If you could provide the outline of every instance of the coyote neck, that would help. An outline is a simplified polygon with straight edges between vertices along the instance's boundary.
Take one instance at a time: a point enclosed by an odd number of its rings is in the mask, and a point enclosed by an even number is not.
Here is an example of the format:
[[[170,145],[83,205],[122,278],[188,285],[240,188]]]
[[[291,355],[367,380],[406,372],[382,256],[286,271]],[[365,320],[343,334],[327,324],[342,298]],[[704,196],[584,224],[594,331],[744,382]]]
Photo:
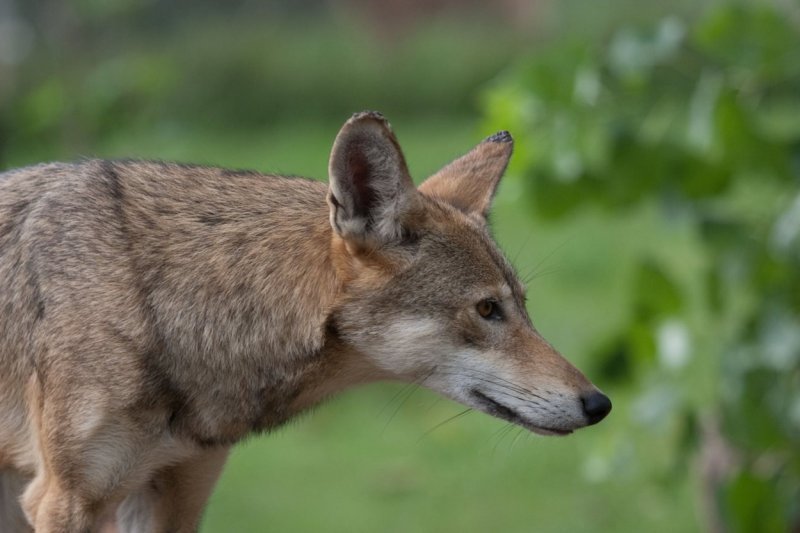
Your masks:
[[[358,385],[381,380],[389,380],[393,377],[377,367],[366,357],[357,350],[341,341],[338,337],[330,336],[327,340],[326,344],[319,357],[306,367],[299,382],[296,394],[289,407],[290,418],[295,416],[321,403],[332,396],[347,389]]]
[[[302,362],[296,369],[294,390],[288,396],[290,400],[285,412],[289,419],[319,404],[335,394],[354,386],[384,379],[392,379],[390,375],[373,364],[364,354],[341,338],[335,326],[333,304],[339,298],[349,282],[361,267],[347,249],[345,242],[329,230],[330,253],[324,267],[335,274],[334,282],[318,295],[321,302],[330,297],[332,301],[326,306],[327,310],[321,340],[321,348],[313,356],[304,358]]]
[[[136,312],[148,326],[150,346],[146,347],[148,382],[168,384],[169,397],[163,403],[175,406],[174,429],[203,442],[234,442],[250,432],[273,428],[352,382],[363,378],[353,354],[325,326],[356,267],[330,226],[326,201],[327,186],[323,183],[277,177],[250,183],[250,175],[233,175],[227,185],[247,191],[236,204],[209,204],[214,195],[193,188],[178,198],[169,199],[160,187],[164,180],[132,183],[119,179],[126,187],[119,206],[126,229],[120,237],[137,236],[131,243],[122,243],[120,252],[131,257],[130,271],[137,279],[141,304]],[[289,198],[279,192],[289,181],[301,193]],[[128,169],[116,168],[121,175]],[[199,204],[205,212],[197,214]]]

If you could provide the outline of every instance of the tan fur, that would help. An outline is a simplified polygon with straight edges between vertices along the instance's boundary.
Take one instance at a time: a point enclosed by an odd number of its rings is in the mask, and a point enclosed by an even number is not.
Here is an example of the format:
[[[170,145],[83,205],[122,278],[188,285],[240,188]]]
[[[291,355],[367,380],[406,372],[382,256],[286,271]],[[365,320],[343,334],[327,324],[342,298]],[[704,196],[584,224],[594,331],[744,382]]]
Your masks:
[[[0,175],[0,368],[0,531],[23,529],[20,508],[35,531],[194,531],[230,447],[253,432],[269,431],[346,387],[382,379],[418,382],[455,400],[542,433],[564,433],[597,421],[611,408],[607,403],[590,413],[586,397],[608,400],[534,331],[524,308],[524,288],[491,238],[484,217],[511,152],[511,138],[505,132],[492,137],[415,189],[390,125],[377,113],[365,112],[351,118],[336,137],[330,161],[330,185],[310,180],[195,166],[133,161],[94,161],[34,166]],[[481,317],[477,303],[491,301],[497,316]]]

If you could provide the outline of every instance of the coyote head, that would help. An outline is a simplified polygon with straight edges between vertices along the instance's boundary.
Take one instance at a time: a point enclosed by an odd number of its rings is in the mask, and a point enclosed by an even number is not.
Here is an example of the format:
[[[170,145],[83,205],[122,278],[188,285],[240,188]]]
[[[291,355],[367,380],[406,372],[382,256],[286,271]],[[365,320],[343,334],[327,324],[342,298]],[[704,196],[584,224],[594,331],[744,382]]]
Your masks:
[[[354,115],[341,129],[333,146],[329,168],[329,194],[330,218],[346,287],[332,315],[340,338],[387,377],[421,384],[456,401],[541,434],[564,434],[602,420],[611,409],[610,401],[535,330],[525,309],[525,287],[493,240],[486,219],[495,190],[512,152],[512,138],[506,131],[492,135],[415,188],[396,138],[387,122],[379,113],[367,112]]]

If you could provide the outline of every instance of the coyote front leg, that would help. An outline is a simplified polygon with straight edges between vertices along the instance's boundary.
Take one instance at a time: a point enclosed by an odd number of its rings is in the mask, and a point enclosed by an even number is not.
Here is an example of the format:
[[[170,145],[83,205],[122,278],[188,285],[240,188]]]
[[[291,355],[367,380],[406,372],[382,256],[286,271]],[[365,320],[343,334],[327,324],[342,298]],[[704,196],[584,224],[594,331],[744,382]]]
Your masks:
[[[221,447],[199,452],[199,454],[176,465],[168,467],[157,474],[151,483],[147,484],[145,488],[150,494],[144,495],[144,502],[139,498],[139,505],[132,499],[124,502],[117,514],[119,532],[123,533],[144,531],[186,533],[197,531],[204,509],[228,456],[229,447]],[[140,523],[144,520],[146,524]]]
[[[151,406],[144,411],[136,402],[136,393],[126,389],[117,379],[123,376],[128,380],[133,369],[125,364],[126,357],[121,354],[123,348],[106,338],[101,345],[115,357],[96,358],[98,368],[94,370],[113,377],[104,379],[87,371],[70,382],[70,373],[58,366],[76,361],[67,353],[48,369],[44,376],[34,380],[31,392],[32,420],[38,458],[34,478],[25,490],[22,500],[23,509],[29,521],[38,533],[61,532],[87,532],[96,530],[101,520],[111,514],[127,493],[148,481],[154,473],[179,457],[162,453],[163,458],[156,457],[168,438],[168,411]],[[115,368],[103,368],[104,363]],[[47,377],[55,375],[51,382]]]
[[[140,460],[156,449],[157,439],[147,428],[133,423],[123,415],[105,414],[100,426],[93,429],[90,438],[83,439],[71,432],[74,427],[56,419],[48,411],[45,402],[45,412],[39,429],[41,458],[35,477],[23,495],[22,504],[27,517],[37,532],[88,532],[97,530],[102,519],[113,513],[126,491],[146,481],[156,467]]]

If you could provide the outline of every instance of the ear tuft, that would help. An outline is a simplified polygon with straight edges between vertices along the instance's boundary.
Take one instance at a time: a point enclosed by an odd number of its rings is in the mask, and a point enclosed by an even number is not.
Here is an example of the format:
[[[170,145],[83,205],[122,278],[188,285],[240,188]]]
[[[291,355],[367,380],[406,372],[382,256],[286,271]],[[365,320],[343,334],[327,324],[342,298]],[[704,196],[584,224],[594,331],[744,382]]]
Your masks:
[[[511,135],[508,131],[504,130],[496,133],[486,138],[484,142],[505,143],[513,143],[513,139]]]
[[[357,112],[352,115],[349,121],[355,121],[364,119],[368,118],[384,122],[388,125],[388,122],[383,114],[378,111],[366,110],[365,111]]]

